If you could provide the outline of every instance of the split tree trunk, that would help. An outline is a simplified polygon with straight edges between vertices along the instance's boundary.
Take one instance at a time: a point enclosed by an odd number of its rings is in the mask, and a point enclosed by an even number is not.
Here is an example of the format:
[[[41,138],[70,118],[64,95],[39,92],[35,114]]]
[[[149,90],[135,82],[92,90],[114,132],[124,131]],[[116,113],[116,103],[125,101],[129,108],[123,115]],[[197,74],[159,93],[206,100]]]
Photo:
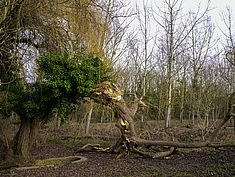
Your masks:
[[[20,127],[15,137],[14,148],[14,154],[18,156],[22,159],[25,160],[29,159],[29,142],[30,136],[29,138],[30,130],[30,120],[29,120],[25,118],[21,118],[21,122]]]
[[[41,119],[39,116],[35,118],[30,121],[30,127],[29,142],[29,150],[32,149],[33,146],[36,145],[37,142],[36,142],[39,130],[40,130],[41,123]]]
[[[21,118],[21,122],[20,127],[15,137],[14,141],[14,145],[13,149],[14,155],[16,155],[22,160],[29,160],[30,156],[30,150],[34,144],[35,142],[36,136],[37,136],[40,125],[40,117],[37,117],[31,120],[26,118]]]

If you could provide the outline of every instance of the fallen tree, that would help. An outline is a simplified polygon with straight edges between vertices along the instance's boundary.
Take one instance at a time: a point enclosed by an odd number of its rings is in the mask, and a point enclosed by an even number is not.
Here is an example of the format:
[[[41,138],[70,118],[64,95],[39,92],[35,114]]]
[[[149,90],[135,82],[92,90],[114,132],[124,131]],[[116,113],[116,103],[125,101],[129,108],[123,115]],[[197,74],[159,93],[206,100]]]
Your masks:
[[[116,143],[111,149],[106,149],[103,151],[111,151],[119,154],[116,158],[120,158],[130,153],[137,153],[149,157],[154,158],[158,158],[168,156],[174,152],[176,148],[196,148],[209,147],[213,148],[226,147],[230,146],[235,147],[235,143],[233,144],[227,144],[215,143],[214,141],[218,133],[225,123],[229,121],[234,116],[233,112],[233,107],[235,106],[235,102],[234,98],[235,94],[232,94],[230,100],[230,108],[226,117],[215,129],[210,138],[206,142],[185,143],[174,141],[174,139],[171,141],[158,141],[146,140],[139,137],[138,136],[135,130],[135,126],[132,112],[129,108],[127,104],[123,99],[121,90],[114,84],[110,82],[106,81],[97,85],[89,94],[90,98],[91,98],[96,102],[111,107],[114,113],[114,116],[116,120],[116,127],[121,131],[121,136]],[[83,150],[88,147],[94,150],[96,149],[96,146],[88,145],[87,147],[86,145],[81,149]],[[154,147],[163,147],[164,150],[160,152],[156,152]],[[99,145],[96,150],[102,151]]]

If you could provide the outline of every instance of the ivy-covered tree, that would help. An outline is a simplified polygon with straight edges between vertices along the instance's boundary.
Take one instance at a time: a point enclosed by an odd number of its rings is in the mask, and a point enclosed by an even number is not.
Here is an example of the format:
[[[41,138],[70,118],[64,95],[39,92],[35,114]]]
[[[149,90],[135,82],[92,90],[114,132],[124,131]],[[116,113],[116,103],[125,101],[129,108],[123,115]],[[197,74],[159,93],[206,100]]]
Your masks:
[[[37,81],[34,83],[28,83],[22,82],[21,78],[18,78],[4,89],[6,93],[4,99],[2,99],[0,103],[2,108],[1,112],[6,114],[13,111],[19,115],[20,119],[20,127],[15,137],[13,147],[13,151],[15,155],[18,155],[24,159],[29,159],[29,150],[33,143],[39,127],[40,123],[48,121],[50,118],[54,109],[57,109],[59,114],[62,118],[66,118],[66,116],[80,98],[87,94],[95,85],[112,77],[108,74],[112,72],[112,68],[107,66],[98,58],[92,55],[81,53],[79,53],[73,57],[71,57],[67,54],[52,54],[40,57],[37,60]]]

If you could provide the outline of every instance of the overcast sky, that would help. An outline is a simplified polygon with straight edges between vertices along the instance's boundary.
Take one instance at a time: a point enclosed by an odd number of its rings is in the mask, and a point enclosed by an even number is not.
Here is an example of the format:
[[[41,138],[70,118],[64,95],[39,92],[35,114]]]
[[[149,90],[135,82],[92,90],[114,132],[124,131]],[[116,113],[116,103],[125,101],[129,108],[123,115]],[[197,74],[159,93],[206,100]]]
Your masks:
[[[226,11],[226,7],[228,6],[233,10],[233,7],[235,7],[235,0],[211,0],[210,7],[211,11],[210,9],[209,15],[210,14],[212,18],[212,21],[216,23],[218,25],[222,23],[222,19],[221,14],[222,12]],[[194,9],[196,9],[197,8],[199,4],[203,7],[205,8],[206,4],[207,4],[207,0],[185,0],[183,1],[185,5],[183,6],[188,7]],[[234,12],[233,12],[233,16],[234,16]],[[235,21],[235,18],[234,19]]]
[[[211,17],[212,21],[214,24],[216,28],[216,34],[218,35],[222,35],[221,31],[220,29],[224,30],[224,25],[223,23],[221,14],[226,11],[226,7],[229,6],[232,10],[233,15],[232,17],[233,19],[232,20],[234,23],[234,29],[235,27],[235,0],[211,0],[210,6],[210,10],[209,14]],[[188,13],[190,10],[195,11],[198,9],[199,5],[202,13],[204,8],[205,9],[207,5],[207,0],[182,0],[183,2],[183,12]],[[153,6],[154,4],[160,6],[162,5],[164,0],[124,0],[128,3],[130,3],[130,7],[132,7],[134,8],[136,4],[140,7],[143,5],[143,1],[149,7]],[[135,26],[135,22],[131,25]],[[235,28],[234,31],[235,33]]]
[[[215,8],[214,11],[214,13],[218,13],[220,11],[224,10],[227,5],[234,7],[235,5],[235,0],[211,0],[211,7]],[[183,0],[183,2],[184,6],[190,8],[194,9],[198,7],[199,3],[200,4],[205,7],[207,3],[207,0]],[[151,5],[152,4],[161,4],[163,0],[144,0],[147,4]],[[126,0],[124,1],[129,2],[133,5],[136,4],[136,3],[140,5],[144,3],[143,2],[142,0]]]

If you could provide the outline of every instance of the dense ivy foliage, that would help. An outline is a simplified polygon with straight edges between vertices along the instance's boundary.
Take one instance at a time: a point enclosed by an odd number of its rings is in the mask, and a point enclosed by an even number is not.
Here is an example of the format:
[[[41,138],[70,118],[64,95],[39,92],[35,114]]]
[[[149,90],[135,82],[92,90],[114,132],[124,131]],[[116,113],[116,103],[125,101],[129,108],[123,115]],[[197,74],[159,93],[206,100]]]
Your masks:
[[[112,68],[106,65],[98,58],[92,55],[79,53],[76,56],[71,58],[68,54],[52,54],[41,57],[37,59],[38,68],[37,73],[38,77],[36,83],[31,83],[23,84],[22,79],[17,79],[8,86],[7,91],[7,96],[1,104],[2,107],[9,112],[13,110],[22,118],[32,119],[37,116],[41,117],[45,120],[47,120],[52,111],[56,109],[58,113],[62,118],[66,117],[68,112],[72,109],[74,104],[76,104],[77,100],[87,93],[98,83],[104,80],[110,79],[110,73],[112,72]]]

